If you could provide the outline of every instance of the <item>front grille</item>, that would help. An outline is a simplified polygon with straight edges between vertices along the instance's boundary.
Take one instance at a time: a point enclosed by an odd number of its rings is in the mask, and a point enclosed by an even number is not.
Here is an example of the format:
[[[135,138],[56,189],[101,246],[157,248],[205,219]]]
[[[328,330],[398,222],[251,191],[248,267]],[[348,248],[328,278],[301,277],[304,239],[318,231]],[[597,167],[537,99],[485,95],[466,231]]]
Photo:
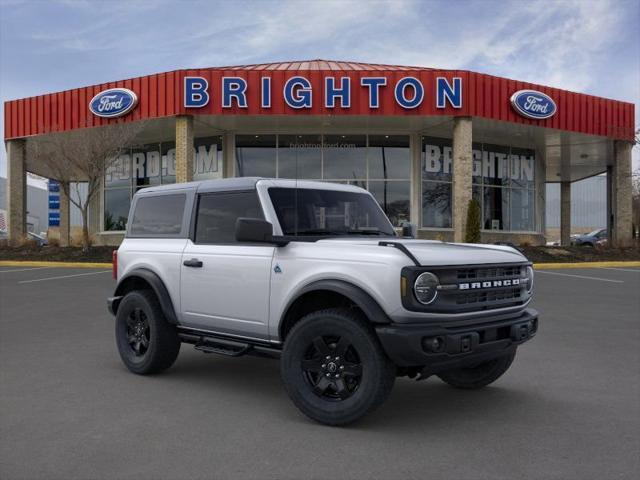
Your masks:
[[[517,277],[521,275],[523,266],[505,266],[503,267],[481,268],[470,268],[457,270],[457,279],[462,280],[490,279],[494,279],[504,277]]]
[[[434,302],[428,305],[423,305],[418,302],[411,288],[408,295],[403,298],[403,305],[410,310],[440,313],[463,313],[519,306],[526,304],[530,297],[525,280],[528,262],[518,264],[499,264],[463,267],[456,266],[440,267],[404,267],[403,276],[407,277],[408,285],[413,285],[417,277],[423,272],[428,271],[432,272],[438,276],[441,287]],[[514,279],[519,279],[521,283],[517,285],[512,284]]]
[[[523,288],[509,288],[504,290],[483,292],[477,292],[460,294],[456,295],[456,305],[464,305],[482,303],[487,303],[499,301],[520,299]]]

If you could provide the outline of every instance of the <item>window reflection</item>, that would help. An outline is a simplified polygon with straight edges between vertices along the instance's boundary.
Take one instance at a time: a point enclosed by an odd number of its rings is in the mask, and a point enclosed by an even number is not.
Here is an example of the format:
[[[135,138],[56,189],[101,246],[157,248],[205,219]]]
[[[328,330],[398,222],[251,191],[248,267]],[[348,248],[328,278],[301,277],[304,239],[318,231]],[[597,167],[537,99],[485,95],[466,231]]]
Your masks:
[[[267,177],[271,178],[276,177],[276,135],[236,135],[236,149],[235,147],[237,176],[250,176]]]
[[[322,179],[322,135],[278,135],[278,178],[289,178]]]

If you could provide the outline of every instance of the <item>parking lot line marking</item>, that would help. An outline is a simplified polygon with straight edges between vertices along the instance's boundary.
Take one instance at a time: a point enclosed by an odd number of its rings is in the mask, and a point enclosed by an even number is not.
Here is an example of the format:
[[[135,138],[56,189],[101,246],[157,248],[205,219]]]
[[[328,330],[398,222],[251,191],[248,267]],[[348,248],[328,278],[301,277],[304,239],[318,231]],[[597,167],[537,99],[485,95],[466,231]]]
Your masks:
[[[607,282],[616,283],[625,283],[624,281],[618,280],[606,279],[597,277],[593,277],[580,275],[569,274],[554,272],[544,271],[540,271],[536,273],[538,273],[563,276],[585,279],[603,281]]]
[[[640,269],[628,269],[622,268],[604,267],[600,267],[603,269],[608,270],[612,270],[629,272],[640,273]]]
[[[24,271],[37,270],[54,268],[52,267],[35,267],[33,268],[11,269],[12,270],[0,270],[0,273],[21,272]]]
[[[16,282],[20,284],[37,282],[51,280],[63,279],[68,278],[83,276],[90,275],[94,275],[104,273],[110,273],[112,270],[103,270],[103,271],[83,273],[79,274],[61,276],[41,278],[37,279],[27,280]]]

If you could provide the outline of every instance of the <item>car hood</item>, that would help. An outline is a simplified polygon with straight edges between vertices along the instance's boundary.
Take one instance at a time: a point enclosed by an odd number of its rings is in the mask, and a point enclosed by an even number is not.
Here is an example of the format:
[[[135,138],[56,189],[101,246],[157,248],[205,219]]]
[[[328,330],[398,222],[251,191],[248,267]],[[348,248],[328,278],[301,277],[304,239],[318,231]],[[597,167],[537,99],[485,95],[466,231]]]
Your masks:
[[[418,261],[422,265],[436,266],[443,265],[466,265],[500,263],[510,263],[527,261],[526,257],[517,250],[508,246],[480,244],[471,244],[451,243],[436,241],[393,238],[357,239],[351,238],[332,238],[318,241],[318,243],[332,242],[344,245],[365,246],[373,246],[382,241],[387,242],[392,242],[404,245]]]

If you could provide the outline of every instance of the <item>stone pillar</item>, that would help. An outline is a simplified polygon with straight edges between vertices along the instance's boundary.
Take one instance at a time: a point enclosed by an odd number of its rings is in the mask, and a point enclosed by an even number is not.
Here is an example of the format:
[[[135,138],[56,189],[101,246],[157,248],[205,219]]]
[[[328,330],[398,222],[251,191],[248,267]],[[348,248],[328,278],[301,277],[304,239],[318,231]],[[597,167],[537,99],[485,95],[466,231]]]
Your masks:
[[[561,186],[560,193],[560,244],[563,246],[570,246],[571,224],[571,181],[564,181],[559,185]]]
[[[454,117],[453,138],[453,150],[452,154],[453,172],[452,207],[454,236],[454,242],[463,242],[465,237],[468,206],[472,196],[472,176],[473,170],[472,147],[472,121],[470,117]]]
[[[27,209],[26,211],[27,192],[25,158],[26,142],[22,139],[10,140],[6,142],[7,152],[7,217],[9,241],[10,245],[17,245],[24,240],[27,232],[26,221]]]
[[[612,211],[613,217],[611,230],[609,233],[610,242],[612,246],[622,247],[629,246],[632,242],[632,158],[631,154],[632,148],[632,142],[616,141],[614,150],[615,154],[611,183],[612,191]]]
[[[194,137],[193,116],[185,115],[176,117],[175,130],[176,158],[176,183],[188,182],[193,180],[194,156]]]
[[[61,181],[60,184],[60,217],[59,232],[60,236],[59,240],[62,247],[66,247],[70,246],[70,204],[69,197],[66,192],[69,192],[70,185],[67,181],[65,186]]]
[[[223,136],[223,143],[222,147],[223,151],[223,171],[222,173],[224,178],[230,178],[235,177],[235,135],[231,133],[224,133]]]
[[[422,193],[422,136],[419,134],[412,134],[410,138],[411,172],[410,203],[410,222],[420,229],[421,223],[422,201],[421,191]]]

